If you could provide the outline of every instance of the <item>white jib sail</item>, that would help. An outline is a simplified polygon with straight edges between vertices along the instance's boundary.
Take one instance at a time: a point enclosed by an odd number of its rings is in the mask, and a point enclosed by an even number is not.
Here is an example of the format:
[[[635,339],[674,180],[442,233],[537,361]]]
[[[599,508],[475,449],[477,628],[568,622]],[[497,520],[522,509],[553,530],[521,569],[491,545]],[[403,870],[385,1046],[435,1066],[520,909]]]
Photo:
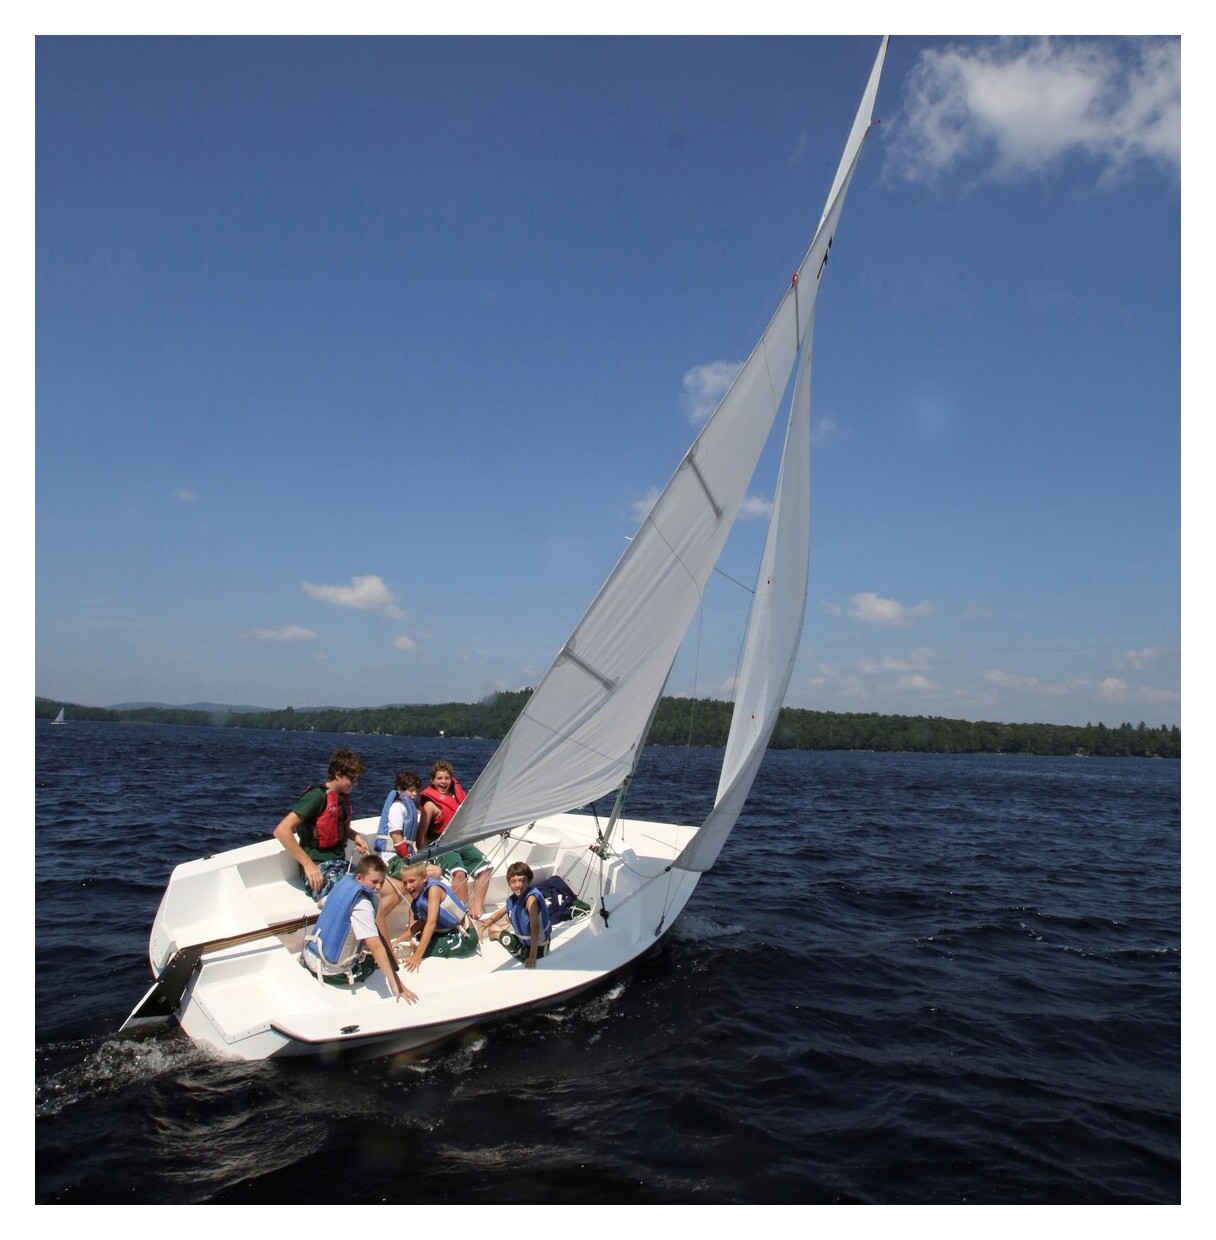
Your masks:
[[[805,615],[809,569],[810,511],[810,408],[811,342],[809,333],[799,368],[779,476],[737,681],[735,706],[714,808],[675,863],[678,868],[705,871],[712,866],[740,814],[762,760],[789,683],[797,655]]]
[[[809,567],[810,525],[810,385],[814,310],[812,305],[791,411],[778,482],[740,666],[735,703],[715,805],[692,840],[674,864],[680,869],[703,871],[712,867],[742,811],[779,715],[796,660],[805,614]],[[826,234],[829,247],[864,139],[868,131],[887,44],[884,37],[821,219],[817,237]]]
[[[884,38],[815,238],[755,349],[645,519],[641,527],[477,781],[444,835],[445,849],[586,804],[617,788],[632,770],[653,709],[733,523],[784,394],[795,361],[808,336],[819,283],[843,200],[869,123],[886,43]]]

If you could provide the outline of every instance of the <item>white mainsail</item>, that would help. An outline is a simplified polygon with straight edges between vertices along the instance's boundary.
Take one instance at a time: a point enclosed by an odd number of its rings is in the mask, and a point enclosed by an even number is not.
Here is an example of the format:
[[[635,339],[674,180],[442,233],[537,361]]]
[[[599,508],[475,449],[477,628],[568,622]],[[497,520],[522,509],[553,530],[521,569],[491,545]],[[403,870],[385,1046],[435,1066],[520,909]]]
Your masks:
[[[444,850],[553,814],[583,806],[619,787],[632,771],[671,666],[701,600],[771,429],[798,356],[807,348],[819,284],[844,198],[869,126],[887,42],[884,37],[814,240],[755,349],[646,517],[639,530],[475,784],[443,838]],[[730,821],[713,831],[724,840],[735,820],[772,728],[732,741],[728,760],[736,769],[718,798],[723,822],[737,799]],[[784,677],[747,675],[762,716],[775,718],[790,675]],[[792,662],[802,618],[798,618],[791,650],[777,661]],[[804,363],[809,419],[809,358]],[[785,535],[778,554],[785,572]],[[805,607],[805,548],[801,604]]]

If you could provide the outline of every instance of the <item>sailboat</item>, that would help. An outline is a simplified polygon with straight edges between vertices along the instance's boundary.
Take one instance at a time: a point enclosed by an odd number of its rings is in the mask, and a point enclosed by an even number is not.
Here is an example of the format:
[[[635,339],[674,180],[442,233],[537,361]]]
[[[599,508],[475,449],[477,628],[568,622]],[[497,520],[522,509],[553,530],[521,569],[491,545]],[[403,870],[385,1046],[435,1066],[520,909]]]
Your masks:
[[[61,707],[52,722],[53,725],[63,725],[66,723],[65,714],[65,708]]]
[[[298,963],[304,934],[318,913],[289,854],[272,838],[175,867],[154,920],[148,953],[156,981],[122,1028],[176,1018],[185,1033],[226,1055],[248,1060],[305,1055],[373,1056],[430,1046],[473,1024],[568,1000],[634,961],[670,929],[737,822],[769,740],[792,673],[805,615],[809,560],[811,348],[816,302],[844,201],[869,129],[887,44],[883,38],[813,240],[759,341],[446,829],[438,853],[476,842],[495,867],[486,908],[506,898],[506,865],[524,859],[538,880],[557,874],[592,908],[592,915],[554,925],[549,954],[529,970],[492,942],[466,959],[428,959],[407,979],[418,1003],[395,1002],[388,979],[379,973],[351,988],[323,985]],[[714,805],[700,824],[656,823],[626,817],[625,799],[665,685],[792,380],[792,394],[779,477],[741,658],[734,710]],[[607,822],[581,808],[616,794]],[[370,843],[378,818],[353,823]]]

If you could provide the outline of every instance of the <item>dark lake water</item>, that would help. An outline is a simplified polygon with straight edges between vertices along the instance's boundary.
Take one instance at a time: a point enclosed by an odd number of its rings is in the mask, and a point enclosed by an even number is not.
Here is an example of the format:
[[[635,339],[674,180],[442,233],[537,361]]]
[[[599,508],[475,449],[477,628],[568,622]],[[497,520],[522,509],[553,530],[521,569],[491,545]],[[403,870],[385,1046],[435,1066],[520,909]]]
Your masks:
[[[37,900],[36,1045],[36,1201],[43,1203],[967,1203],[1174,1203],[1180,1201],[1180,763],[1143,760],[771,752],[725,854],[653,954],[594,994],[550,1012],[483,1027],[432,1053],[349,1065],[226,1063],[173,1028],[134,1040],[115,1032],[150,983],[147,934],[171,867],[267,835],[340,743],[357,748],[370,766],[355,795],[356,815],[375,814],[397,768],[448,756],[467,784],[494,750],[489,742],[76,723],[58,729],[39,721],[36,736],[37,885],[68,898]],[[631,816],[696,822],[711,800],[721,751],[648,750],[627,807]]]

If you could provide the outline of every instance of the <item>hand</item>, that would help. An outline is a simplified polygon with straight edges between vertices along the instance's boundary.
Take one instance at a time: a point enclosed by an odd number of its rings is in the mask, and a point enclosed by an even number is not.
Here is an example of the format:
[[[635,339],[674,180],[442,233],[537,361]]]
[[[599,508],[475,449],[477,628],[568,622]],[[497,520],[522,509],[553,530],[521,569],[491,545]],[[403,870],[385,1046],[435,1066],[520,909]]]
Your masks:
[[[399,1002],[403,999],[412,1004],[418,1002],[418,996],[411,990],[407,988],[398,981],[398,992],[396,996],[396,1001]]]
[[[404,966],[408,972],[415,972],[419,969],[422,957],[416,952],[405,961]]]
[[[315,892],[319,890],[323,883],[323,878],[320,869],[315,862],[308,860],[304,866],[304,873],[305,879],[312,891]]]
[[[368,845],[361,835],[354,835],[353,842],[357,852],[363,855],[367,855],[369,851]]]
[[[528,957],[524,962],[525,968],[534,969],[536,965],[536,961],[533,957]]]

